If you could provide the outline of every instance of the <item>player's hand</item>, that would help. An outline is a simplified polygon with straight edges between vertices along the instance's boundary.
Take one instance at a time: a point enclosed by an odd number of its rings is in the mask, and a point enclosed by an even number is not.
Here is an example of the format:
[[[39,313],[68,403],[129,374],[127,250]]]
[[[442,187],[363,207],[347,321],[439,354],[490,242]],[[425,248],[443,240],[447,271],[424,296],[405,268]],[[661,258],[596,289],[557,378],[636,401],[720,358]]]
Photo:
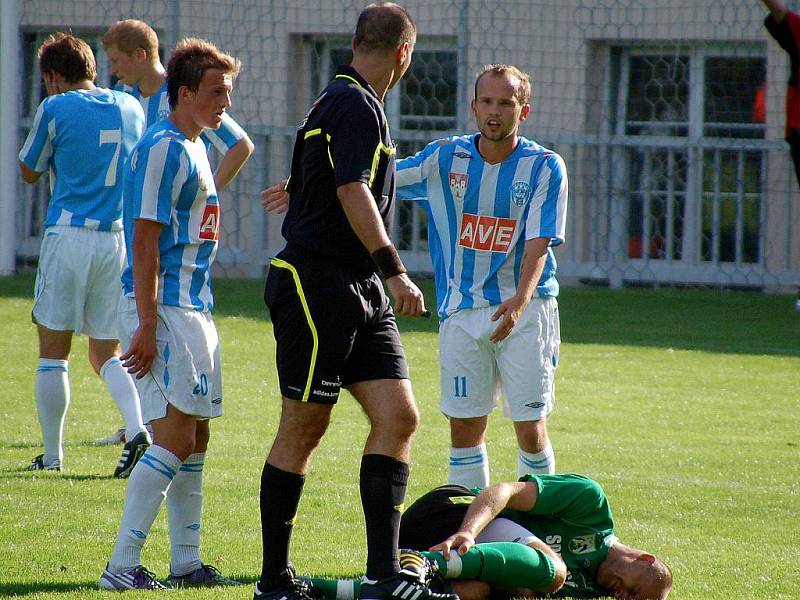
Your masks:
[[[408,277],[406,273],[402,273],[386,279],[386,284],[394,300],[394,309],[397,314],[405,316],[421,316],[425,311],[425,307],[423,294],[413,281]]]
[[[492,342],[496,343],[501,341],[509,335],[521,316],[527,303],[515,296],[500,304],[491,318],[492,322],[502,318],[502,319],[489,338]]]
[[[474,537],[470,532],[460,531],[452,535],[442,542],[430,548],[429,551],[442,553],[447,560],[449,561],[452,548],[462,557],[469,549],[475,545],[475,541]]]
[[[279,183],[261,191],[261,204],[267,213],[282,214],[288,210],[290,197],[285,188],[288,180],[284,180]]]
[[[143,378],[151,369],[156,353],[156,326],[139,325],[133,335],[130,346],[127,351],[119,358],[130,375],[136,375],[137,380]]]

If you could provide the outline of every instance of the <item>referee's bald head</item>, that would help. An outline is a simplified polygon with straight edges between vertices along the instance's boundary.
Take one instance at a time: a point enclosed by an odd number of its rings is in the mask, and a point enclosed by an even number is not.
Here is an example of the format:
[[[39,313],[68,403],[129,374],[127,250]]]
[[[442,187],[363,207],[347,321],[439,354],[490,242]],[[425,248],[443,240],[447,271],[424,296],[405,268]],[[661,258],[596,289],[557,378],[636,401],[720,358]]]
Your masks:
[[[409,14],[402,6],[391,2],[381,2],[371,4],[364,9],[359,16],[354,37],[354,44],[356,49],[367,52],[378,52],[394,50],[407,42],[413,49],[416,39],[416,26]]]

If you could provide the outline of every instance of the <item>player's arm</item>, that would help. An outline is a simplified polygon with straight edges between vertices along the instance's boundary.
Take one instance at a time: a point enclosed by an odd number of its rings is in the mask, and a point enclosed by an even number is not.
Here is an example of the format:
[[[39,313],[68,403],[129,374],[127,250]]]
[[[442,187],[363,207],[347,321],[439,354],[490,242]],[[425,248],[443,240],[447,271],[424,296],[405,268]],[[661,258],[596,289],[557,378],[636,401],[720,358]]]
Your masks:
[[[463,519],[458,531],[439,544],[429,549],[440,552],[449,560],[452,547],[456,549],[459,555],[465,554],[475,543],[476,536],[502,511],[507,508],[526,512],[533,508],[538,497],[538,487],[536,483],[520,482],[506,482],[487,487],[480,493],[470,505]]]
[[[159,237],[164,225],[156,221],[137,219],[134,224],[133,265],[134,290],[139,324],[132,337],[131,344],[121,358],[129,373],[134,374],[139,380],[150,371],[156,352],[157,298],[159,266],[160,268]]]
[[[769,11],[771,16],[775,22],[781,22],[786,15],[788,11],[786,7],[781,0],[762,0],[762,1]]]
[[[42,174],[27,167],[23,161],[19,161],[19,165],[23,181],[30,184],[36,183]]]
[[[506,338],[516,324],[535,293],[537,283],[542,275],[547,255],[547,250],[551,240],[546,237],[537,237],[526,241],[521,266],[518,286],[516,294],[499,305],[491,318],[493,322],[502,319],[491,335],[490,340],[496,343]]]
[[[394,308],[399,315],[420,316],[425,310],[423,294],[408,276],[397,252],[388,236],[372,195],[366,184],[360,181],[354,181],[337,187],[337,194],[350,225],[359,239],[384,273],[386,284],[395,301]]]
[[[218,191],[223,190],[236,176],[243,167],[254,151],[254,145],[248,136],[245,135],[229,149],[220,160],[214,176],[215,184]]]

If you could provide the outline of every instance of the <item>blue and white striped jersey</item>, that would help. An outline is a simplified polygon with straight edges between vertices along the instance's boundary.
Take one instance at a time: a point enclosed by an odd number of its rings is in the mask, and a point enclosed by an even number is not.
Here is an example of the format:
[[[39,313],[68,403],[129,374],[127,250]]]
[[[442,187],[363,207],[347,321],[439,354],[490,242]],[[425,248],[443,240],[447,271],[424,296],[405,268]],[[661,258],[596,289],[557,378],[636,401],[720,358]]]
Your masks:
[[[426,209],[428,217],[428,243],[435,274],[438,315],[443,319],[459,310],[500,304],[516,294],[525,241],[539,237],[549,237],[551,247],[564,242],[568,187],[565,164],[558,154],[522,137],[513,153],[500,164],[485,163],[477,148],[477,134],[433,141],[418,153],[397,162],[397,189],[399,198],[415,200]],[[555,277],[556,262],[552,249],[548,248],[546,263],[536,290],[538,297],[558,296],[559,287]]]
[[[167,119],[149,128],[132,153],[125,170],[123,198],[124,207],[123,216],[128,265],[121,276],[125,295],[134,296],[133,267],[134,254],[132,246],[135,220],[140,219],[155,221],[164,224],[159,240],[160,269],[158,291],[158,303],[204,311],[214,309],[209,269],[216,255],[219,227],[219,205],[212,172],[203,143],[199,139],[193,142],[188,139]]]
[[[147,97],[142,96],[139,86],[130,86],[117,83],[113,89],[126,92],[131,95],[139,101],[145,113],[147,128],[169,117],[170,111],[166,82],[154,95]],[[226,112],[222,116],[222,123],[218,130],[206,129],[200,134],[206,148],[214,147],[222,156],[246,135],[242,127]]]
[[[144,117],[141,107],[126,94],[102,88],[88,90],[75,90],[45,98],[37,109],[32,128],[19,154],[19,160],[37,173],[50,172],[51,195],[44,226],[65,225],[107,231],[122,229],[122,189],[116,182],[121,181],[123,166],[132,149],[144,131]]]

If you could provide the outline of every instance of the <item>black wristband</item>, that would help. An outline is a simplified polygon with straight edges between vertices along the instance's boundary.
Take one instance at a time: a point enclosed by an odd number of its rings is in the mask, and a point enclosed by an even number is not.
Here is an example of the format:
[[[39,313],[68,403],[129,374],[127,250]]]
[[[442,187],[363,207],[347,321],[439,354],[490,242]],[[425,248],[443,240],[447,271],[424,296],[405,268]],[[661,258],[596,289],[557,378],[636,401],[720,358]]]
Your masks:
[[[390,244],[372,252],[371,257],[381,271],[385,279],[407,272],[395,247]]]

